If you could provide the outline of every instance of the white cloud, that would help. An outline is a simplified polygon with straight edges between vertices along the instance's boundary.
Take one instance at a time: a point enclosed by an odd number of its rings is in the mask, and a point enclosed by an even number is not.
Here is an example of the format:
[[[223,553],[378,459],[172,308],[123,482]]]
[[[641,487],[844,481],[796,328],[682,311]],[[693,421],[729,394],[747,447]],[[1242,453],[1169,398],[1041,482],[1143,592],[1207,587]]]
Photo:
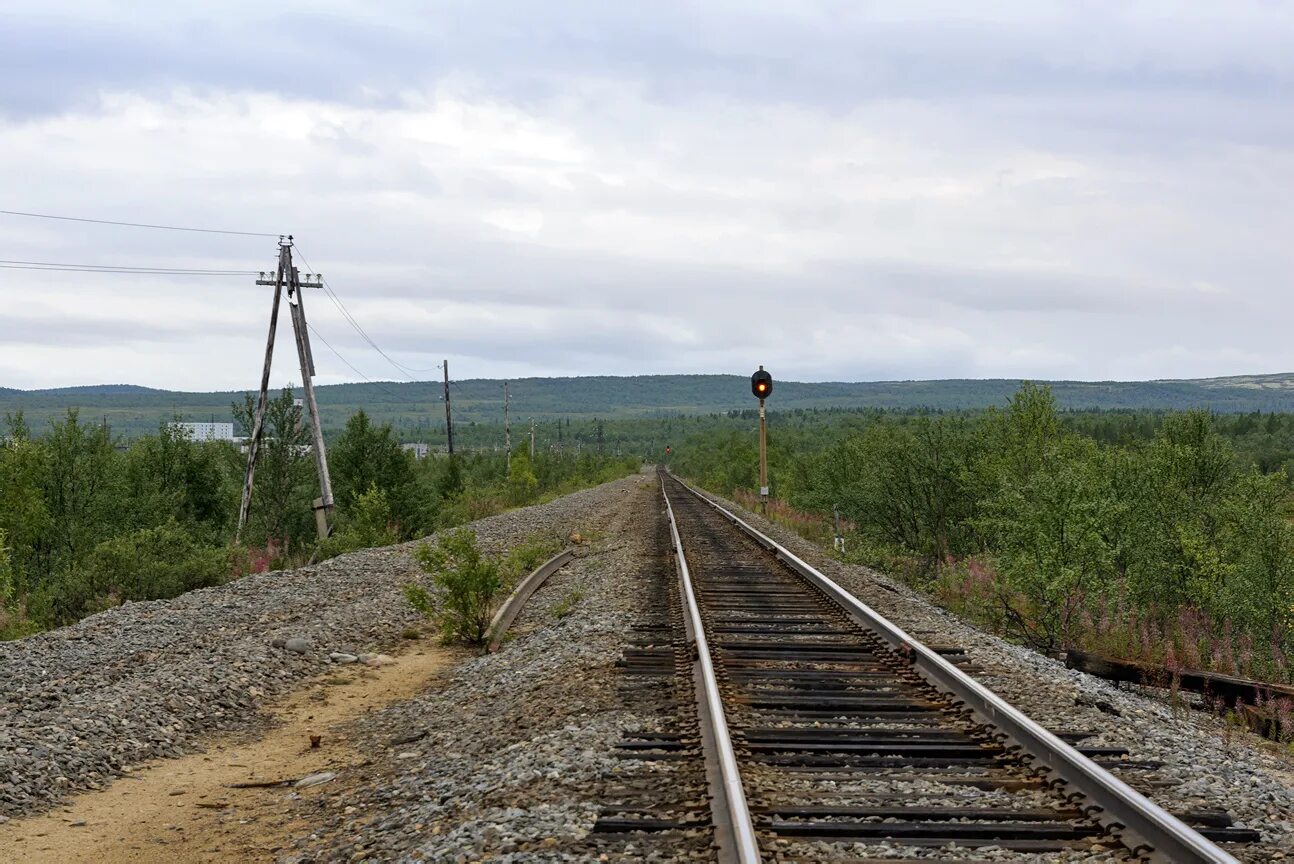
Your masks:
[[[653,17],[555,4],[541,21],[520,10],[510,25],[471,7],[455,18],[395,11],[385,31],[359,5],[339,4],[311,27],[355,34],[337,65],[355,76],[313,89],[296,80],[241,81],[232,65],[146,72],[103,68],[101,89],[58,109],[0,112],[0,208],[294,233],[310,266],[323,271],[370,334],[404,364],[425,369],[447,355],[462,376],[740,370],[762,361],[782,377],[858,378],[935,376],[1188,377],[1294,368],[1294,354],[1279,325],[1292,270],[1294,122],[1283,109],[1294,66],[1281,44],[1291,17],[1258,4],[1184,16],[1145,2],[1118,9],[1065,2],[968,11],[928,3],[872,7],[775,4],[664,8]],[[20,334],[0,327],[0,387],[119,381],[192,389],[247,387],[257,382],[269,296],[246,281],[0,271],[0,305],[22,310]],[[0,259],[260,269],[273,266],[274,240],[34,222],[0,216]],[[322,297],[310,298],[309,316],[328,340],[371,378],[398,377]],[[211,49],[252,26],[251,7],[213,27]],[[321,381],[355,378],[327,349],[317,349]],[[279,380],[293,379],[291,342],[279,346]],[[160,20],[196,27],[187,12],[169,6]],[[317,62],[308,45],[288,37],[293,56]],[[420,60],[407,41],[444,47]],[[149,50],[166,40],[145,31]]]

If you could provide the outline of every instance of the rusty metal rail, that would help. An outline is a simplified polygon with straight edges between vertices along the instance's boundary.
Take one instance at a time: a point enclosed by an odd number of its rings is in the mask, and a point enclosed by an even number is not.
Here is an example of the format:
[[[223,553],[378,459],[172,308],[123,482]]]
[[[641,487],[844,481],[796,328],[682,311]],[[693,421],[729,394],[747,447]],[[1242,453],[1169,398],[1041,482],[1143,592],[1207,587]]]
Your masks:
[[[521,581],[497,611],[491,622],[488,632],[488,651],[492,653],[498,650],[508,629],[518,616],[533,593],[546,582],[551,575],[574,558],[574,550],[566,549],[548,560]]]

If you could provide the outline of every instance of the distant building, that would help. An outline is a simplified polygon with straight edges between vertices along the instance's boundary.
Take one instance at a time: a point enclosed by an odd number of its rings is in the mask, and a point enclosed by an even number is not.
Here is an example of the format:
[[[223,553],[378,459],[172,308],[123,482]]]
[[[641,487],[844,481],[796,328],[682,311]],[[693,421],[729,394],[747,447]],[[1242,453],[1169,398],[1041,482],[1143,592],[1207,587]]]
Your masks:
[[[172,424],[176,428],[185,434],[191,440],[199,442],[208,441],[235,441],[233,422],[181,422]]]
[[[404,451],[413,453],[415,459],[422,459],[427,457],[430,452],[430,448],[427,443],[417,442],[402,443],[400,448]]]

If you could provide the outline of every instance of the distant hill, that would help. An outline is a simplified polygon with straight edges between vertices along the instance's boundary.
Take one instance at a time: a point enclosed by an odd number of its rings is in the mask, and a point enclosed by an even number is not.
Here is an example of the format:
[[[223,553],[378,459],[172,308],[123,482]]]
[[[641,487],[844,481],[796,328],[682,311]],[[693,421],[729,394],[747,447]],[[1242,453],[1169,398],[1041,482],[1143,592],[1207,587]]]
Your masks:
[[[753,407],[747,377],[731,375],[661,375],[624,377],[526,378],[509,381],[514,418],[550,419],[559,416],[611,419],[711,413]],[[131,385],[101,385],[26,391],[0,388],[0,415],[21,410],[35,429],[74,406],[87,418],[106,418],[116,431],[128,435],[155,430],[160,421],[175,415],[187,420],[230,419],[230,403],[243,398],[242,391],[206,392],[165,391]],[[1061,407],[1072,409],[1181,409],[1201,407],[1220,412],[1294,411],[1294,373],[1203,379],[1118,382],[1048,381]],[[965,409],[1004,404],[1019,385],[1019,379],[948,379],[921,381],[855,382],[777,382],[769,409],[892,407],[896,408]],[[316,390],[326,428],[337,428],[361,406],[378,420],[409,428],[437,428],[444,424],[440,382],[322,385]],[[497,423],[501,417],[502,379],[470,379],[452,383],[451,395],[456,423]]]

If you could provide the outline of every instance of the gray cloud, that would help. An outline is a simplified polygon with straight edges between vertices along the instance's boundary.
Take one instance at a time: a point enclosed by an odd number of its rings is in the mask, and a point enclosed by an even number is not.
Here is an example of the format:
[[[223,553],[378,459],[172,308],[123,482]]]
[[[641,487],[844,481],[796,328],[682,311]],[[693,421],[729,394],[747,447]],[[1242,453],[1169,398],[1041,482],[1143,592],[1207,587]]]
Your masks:
[[[199,339],[224,339],[241,335],[243,331],[234,325],[216,322],[194,322],[186,326],[171,324],[163,328],[142,319],[108,319],[52,311],[46,314],[14,313],[0,319],[0,344],[11,346],[87,347],[101,349],[126,345],[135,350],[155,344],[190,344]]]
[[[1294,32],[1294,16],[1259,1],[1157,17],[1148,4],[1100,7],[1065,3],[1000,4],[951,16],[937,4],[909,3],[889,9],[836,2],[813,4],[664,2],[641,8],[626,4],[501,2],[484,9],[470,0],[437,4],[434,13],[420,3],[334,4],[321,10],[224,3],[221,13],[146,2],[89,14],[76,3],[60,14],[57,4],[15,4],[0,35],[0,57],[4,57],[4,103],[12,110],[35,112],[82,104],[102,88],[153,91],[178,84],[219,90],[266,89],[292,96],[382,104],[403,88],[424,86],[451,72],[472,75],[483,92],[529,104],[551,99],[569,76],[641,81],[650,97],[669,102],[686,101],[703,92],[741,99],[844,109],[877,100],[959,101],[969,97],[1039,95],[1054,99],[1089,93],[1204,93],[1262,99],[1287,97],[1294,82],[1294,64],[1285,48]]]
[[[444,356],[467,375],[743,371],[758,356],[787,376],[844,378],[982,375],[1092,377],[1198,376],[1291,368],[1294,358],[1278,323],[1292,267],[1294,116],[1286,109],[1294,84],[1294,13],[1259,1],[1157,14],[1152,4],[1017,3],[947,13],[938,3],[546,4],[385,4],[333,3],[316,8],[223,4],[217,13],[159,4],[121,6],[51,1],[8,9],[0,47],[0,208],[295,233],[308,263],[324,271],[366,329],[404,364],[427,368]],[[87,383],[84,377],[197,389],[254,384],[268,308],[268,292],[241,280],[96,279],[3,271],[0,299],[10,310],[37,296],[45,306],[0,323],[0,386]],[[0,258],[253,269],[273,266],[275,240],[34,223],[0,216]],[[310,298],[311,321],[353,363],[372,378],[396,376],[323,297]],[[322,347],[317,350],[324,381],[355,378]],[[280,369],[291,370],[291,343],[279,347]]]

